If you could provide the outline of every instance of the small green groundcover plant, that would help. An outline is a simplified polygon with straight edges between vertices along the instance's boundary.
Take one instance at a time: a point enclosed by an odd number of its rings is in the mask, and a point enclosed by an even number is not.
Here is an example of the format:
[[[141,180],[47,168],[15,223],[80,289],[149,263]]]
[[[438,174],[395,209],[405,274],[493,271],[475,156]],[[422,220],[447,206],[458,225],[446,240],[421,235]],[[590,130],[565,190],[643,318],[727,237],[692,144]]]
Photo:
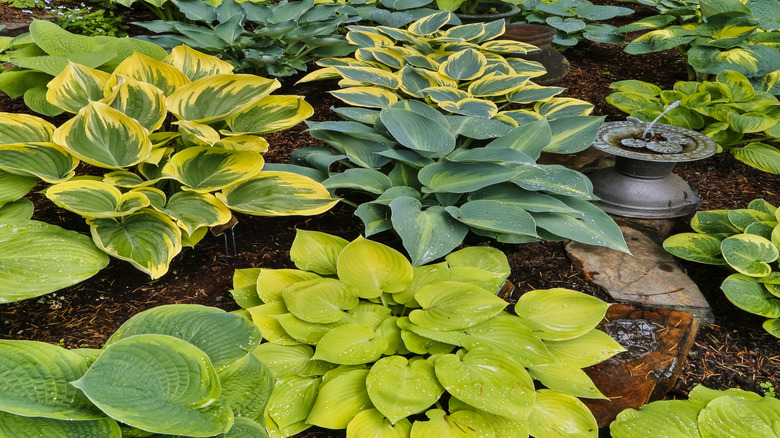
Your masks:
[[[675,256],[691,261],[715,265],[722,265],[736,272],[727,277],[721,285],[721,289],[732,303],[743,310],[768,318],[763,325],[765,330],[776,337],[780,337],[780,270],[777,266],[780,244],[780,210],[762,199],[756,199],[750,203],[747,209],[701,211],[696,213],[691,222],[691,226],[696,233],[683,233],[671,236],[663,244],[664,248]]]
[[[666,107],[676,101],[681,101],[677,107],[665,113],[660,122],[699,131],[716,141],[720,149],[729,151],[735,158],[752,167],[774,174],[780,174],[780,150],[761,141],[777,141],[780,137],[780,100],[765,89],[753,87],[748,79],[741,73],[731,70],[726,70],[717,74],[714,81],[692,82],[678,81],[671,90],[663,90],[657,86],[646,82],[634,80],[618,81],[609,86],[616,91],[608,96],[605,100],[627,114],[645,121],[652,121],[662,113]]]
[[[637,410],[631,409],[621,412],[609,427],[612,438],[720,438],[724,437],[745,438],[780,438],[780,400],[769,396],[761,396],[755,393],[738,389],[714,390],[698,385],[689,393],[689,400],[675,400],[657,401],[646,405]]]
[[[192,246],[202,239],[209,228],[229,222],[233,212],[264,216],[307,215],[323,213],[337,202],[320,183],[299,174],[264,170],[263,154],[269,145],[261,135],[292,127],[312,114],[312,108],[299,96],[275,96],[270,93],[281,85],[277,81],[256,76],[234,74],[228,63],[181,45],[161,62],[137,53],[124,60],[111,74],[72,62],[50,82],[46,97],[51,104],[75,115],[58,127],[32,115],[3,113],[0,118],[0,176],[15,179],[15,196],[39,178],[49,184],[44,194],[58,206],[85,217],[95,243],[105,253],[128,262],[154,279],[166,273],[170,262],[185,246]],[[3,294],[23,299],[49,292],[29,290],[30,278],[45,277],[32,262],[25,265],[20,260],[36,260],[53,255],[49,252],[28,250],[23,249],[7,262],[16,268],[3,274]],[[89,164],[75,177],[75,168],[81,163]],[[14,239],[26,238],[18,232]]]
[[[596,327],[610,305],[590,296],[567,289],[536,290],[523,295],[514,307],[515,315],[503,311],[508,304],[496,295],[511,271],[505,255],[494,247],[469,247],[449,254],[443,262],[415,267],[398,251],[360,236],[351,242],[325,233],[299,230],[289,254],[297,269],[242,268],[235,272],[233,296],[260,329],[265,340],[254,352],[270,369],[277,382],[265,412],[266,424],[272,437],[290,437],[314,425],[330,429],[346,429],[347,437],[524,437],[550,438],[564,436],[597,437],[598,431],[594,416],[577,397],[605,398],[581,369],[596,364],[624,349]],[[548,388],[536,390],[534,379]]]
[[[263,413],[274,383],[269,370],[257,357],[256,349],[262,339],[259,330],[247,318],[215,308],[196,305],[167,305],[141,312],[124,323],[108,340],[101,350],[88,348],[70,350],[42,342],[15,340],[0,340],[0,436],[7,438],[52,437],[118,438],[127,437],[191,437],[258,438],[268,437],[263,421]]]

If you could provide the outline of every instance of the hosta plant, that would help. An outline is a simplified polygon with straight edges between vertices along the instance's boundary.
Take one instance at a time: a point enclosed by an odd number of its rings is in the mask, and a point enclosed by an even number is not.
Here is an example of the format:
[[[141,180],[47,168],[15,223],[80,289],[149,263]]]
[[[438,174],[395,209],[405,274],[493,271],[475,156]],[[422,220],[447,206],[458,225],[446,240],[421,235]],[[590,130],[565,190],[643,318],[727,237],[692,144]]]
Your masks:
[[[625,49],[626,53],[641,54],[676,48],[681,52],[688,67],[689,79],[701,81],[726,70],[738,71],[754,82],[776,94],[780,94],[780,21],[780,4],[775,0],[753,0],[746,3],[735,0],[701,0],[698,4],[684,5],[679,9],[675,8],[619,28],[618,32],[648,31],[630,42]]]
[[[231,65],[181,45],[161,62],[137,53],[129,57],[110,74],[73,63],[49,83],[48,102],[75,115],[59,127],[33,116],[10,114],[0,115],[0,132],[10,133],[0,138],[0,169],[8,173],[37,177],[50,184],[45,191],[47,197],[61,207],[85,217],[96,245],[108,254],[127,261],[153,278],[163,275],[183,246],[192,246],[203,237],[208,228],[229,222],[232,212],[266,216],[307,215],[323,213],[337,203],[320,183],[298,174],[263,170],[263,154],[269,143],[260,135],[289,128],[312,114],[312,109],[300,96],[277,96],[269,94],[281,85],[276,81],[256,76],[233,74]],[[86,166],[74,177],[79,162]]]
[[[563,49],[574,46],[583,39],[605,43],[624,44],[624,38],[616,32],[616,26],[598,22],[620,16],[632,15],[633,10],[628,8],[608,5],[596,5],[586,0],[560,0],[549,2],[538,0],[526,0],[520,4],[524,12],[513,17],[513,22],[530,23],[547,25],[556,29],[553,43]]]
[[[71,62],[110,73],[125,59],[136,51],[157,60],[162,60],[167,54],[163,49],[154,44],[134,39],[105,36],[90,37],[71,33],[48,21],[35,19],[30,26],[30,32],[16,37],[0,37],[0,61],[7,63],[0,74],[0,90],[12,98],[23,96],[26,105],[35,112],[48,116],[60,115],[64,110],[52,104],[46,99],[47,83],[64,70]]]
[[[763,89],[755,89],[744,75],[735,71],[727,70],[718,74],[714,81],[692,82],[677,82],[671,90],[663,90],[657,86],[646,82],[631,80],[616,82],[609,86],[616,91],[606,98],[607,102],[632,116],[648,122],[654,120],[667,106],[676,101],[680,101],[679,105],[665,114],[659,122],[699,131],[715,140],[722,150],[727,150],[737,159],[753,167],[771,173],[780,174],[780,150],[761,141],[777,141],[780,137],[780,102],[775,96]]]
[[[671,236],[663,244],[664,248],[675,256],[695,262],[723,266],[735,273],[728,276],[721,285],[721,289],[732,303],[743,310],[768,318],[763,325],[765,330],[776,337],[780,337],[780,272],[777,262],[780,251],[780,210],[762,199],[756,199],[750,203],[747,209],[700,211],[692,219],[691,226],[696,233],[683,233]]]
[[[185,17],[180,20],[163,20],[133,23],[161,35],[136,37],[159,44],[167,49],[184,44],[209,54],[215,55],[232,64],[238,72],[276,76],[287,76],[306,70],[306,63],[316,59],[332,56],[343,56],[355,50],[337,31],[341,25],[359,19],[346,13],[348,6],[342,3],[314,4],[314,0],[307,0],[292,2],[283,1],[273,4],[248,1],[222,0],[218,6],[207,0],[173,0],[168,4],[173,3]]]
[[[718,437],[752,437],[775,438],[780,437],[780,400],[767,396],[763,397],[755,393],[734,388],[725,390],[715,390],[698,385],[690,392],[688,400],[671,400],[657,401],[646,405],[637,410],[631,409],[621,412],[609,427],[612,438],[679,438]]]
[[[179,436],[186,437],[259,438],[268,436],[263,421],[264,410],[274,383],[269,369],[252,354],[262,339],[259,330],[246,318],[214,308],[196,305],[168,305],[141,312],[127,321],[111,336],[102,349],[83,349],[69,350],[43,342],[0,340],[0,435],[7,438],[52,437],[98,437],[102,438]]]
[[[346,429],[348,437],[386,436],[419,438],[452,436],[467,437],[525,437],[529,434],[539,438],[567,436],[597,437],[597,425],[590,411],[575,397],[598,398],[604,397],[582,370],[623,350],[615,341],[595,327],[605,314],[608,304],[581,293],[565,289],[539,290],[525,293],[514,307],[515,315],[502,311],[508,304],[495,295],[511,271],[504,253],[489,247],[469,247],[450,254],[443,262],[414,268],[403,255],[387,246],[359,237],[351,242],[328,234],[299,230],[289,254],[297,269],[250,268],[235,271],[233,295],[260,328],[266,341],[253,353],[268,366],[277,382],[264,415],[271,437],[289,437],[314,425],[331,429]],[[536,390],[534,379],[549,388]]]
[[[344,10],[351,15],[359,15],[363,20],[372,22],[380,25],[399,28],[409,24],[426,16],[439,12],[436,1],[432,0],[351,0],[345,3],[350,7]],[[454,16],[451,24],[460,24],[460,20]],[[333,0],[334,3],[342,3],[341,1]]]

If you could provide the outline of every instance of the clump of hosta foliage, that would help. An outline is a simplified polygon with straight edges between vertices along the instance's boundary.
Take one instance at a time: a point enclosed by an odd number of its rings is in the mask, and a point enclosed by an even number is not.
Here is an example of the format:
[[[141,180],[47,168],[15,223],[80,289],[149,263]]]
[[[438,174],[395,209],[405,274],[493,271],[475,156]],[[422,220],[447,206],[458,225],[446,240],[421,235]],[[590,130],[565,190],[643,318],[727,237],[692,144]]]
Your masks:
[[[85,217],[96,245],[108,254],[127,261],[153,278],[163,275],[183,246],[192,246],[204,236],[208,228],[229,222],[233,212],[266,216],[321,214],[337,203],[320,183],[298,174],[263,170],[263,156],[269,145],[260,135],[289,128],[312,114],[312,108],[299,96],[275,96],[269,94],[281,85],[276,80],[232,73],[232,65],[181,45],[161,62],[137,53],[120,63],[112,74],[73,63],[49,83],[48,101],[75,116],[58,127],[34,116],[11,114],[0,115],[0,171],[39,178],[50,184],[44,194],[57,205]],[[16,282],[23,284],[26,276],[36,275],[35,266],[29,266],[26,271],[12,273]],[[88,164],[82,175],[74,177],[78,163]]]
[[[762,199],[756,199],[750,203],[747,209],[701,211],[696,213],[691,222],[691,227],[696,233],[683,233],[671,236],[663,244],[664,248],[677,257],[696,262],[724,266],[735,272],[724,280],[721,287],[727,298],[738,307],[748,312],[769,318],[763,325],[765,330],[776,337],[780,337],[780,270],[776,264],[780,254],[780,210]]]
[[[306,0],[291,2],[284,0],[278,3],[226,0],[219,2],[200,0],[176,0],[172,2],[183,16],[176,20],[172,19],[132,23],[161,35],[136,37],[159,44],[167,49],[183,44],[219,57],[235,66],[238,72],[281,77],[305,71],[307,62],[324,57],[345,55],[353,52],[354,48],[337,31],[343,24],[359,20],[355,12],[350,16],[348,6],[342,3],[325,3],[315,4],[314,0]]]
[[[304,148],[292,154],[293,169],[321,180],[328,189],[346,189],[361,192],[356,213],[364,223],[367,236],[391,229],[399,233],[415,267],[443,256],[457,247],[469,231],[509,243],[570,239],[626,251],[626,246],[619,228],[604,212],[587,202],[594,199],[591,182],[582,174],[559,165],[536,164],[541,152],[572,153],[588,148],[604,118],[588,116],[593,106],[581,100],[555,97],[563,88],[538,86],[529,80],[545,71],[538,64],[502,54],[524,53],[530,46],[519,42],[496,40],[504,31],[504,21],[457,26],[441,30],[451,14],[442,12],[414,23],[407,29],[352,27],[346,38],[362,46],[356,52],[356,58],[325,59],[317,62],[328,67],[311,73],[306,80],[336,76],[344,77],[334,95],[351,106],[334,110],[348,121],[309,123],[310,133],[335,148]],[[345,166],[332,166],[335,161]]]
[[[676,101],[681,101],[678,106],[664,114],[659,122],[699,131],[717,142],[721,150],[727,150],[736,158],[752,167],[774,174],[780,174],[780,150],[761,141],[777,141],[780,137],[780,102],[774,95],[762,88],[755,89],[746,77],[739,72],[727,70],[718,74],[714,81],[692,82],[677,81],[672,90],[663,90],[657,86],[646,82],[631,80],[616,82],[609,86],[616,91],[605,98],[607,102],[632,116],[648,122],[654,120],[667,106]],[[745,139],[745,134],[764,134],[759,137],[753,135]]]
[[[661,14],[645,18],[617,29],[621,33],[650,30],[631,41],[624,50],[631,54],[643,54],[676,48],[680,51],[687,66],[689,79],[701,81],[726,70],[737,71],[749,78],[753,83],[775,94],[780,94],[780,13],[780,4],[775,0],[753,0],[746,2],[735,0],[703,0],[688,2],[659,2]]]
[[[716,390],[697,385],[689,394],[689,400],[673,400],[657,401],[643,406],[638,410],[629,409],[620,413],[610,426],[610,430],[612,438],[682,438],[715,437],[776,438],[780,436],[780,400],[769,396],[761,396],[755,393],[738,389]]]
[[[163,49],[153,43],[127,38],[121,38],[106,36],[85,36],[71,33],[48,21],[35,19],[30,26],[30,32],[16,37],[0,37],[0,62],[6,63],[0,74],[0,90],[12,98],[23,96],[26,105],[35,112],[48,116],[60,115],[65,110],[50,103],[46,97],[48,91],[47,83],[66,69],[70,62],[111,73],[124,59],[136,52],[161,61],[167,54]]]
[[[261,340],[260,331],[246,318],[214,308],[196,305],[168,305],[141,312],[127,321],[111,336],[102,349],[67,349],[42,342],[9,340],[0,340],[0,436],[9,438],[52,437],[95,437],[103,438],[180,436],[188,437],[260,438],[268,436],[264,423],[264,410],[274,383],[269,370],[257,357],[256,349]]]
[[[515,316],[503,311],[507,303],[495,295],[511,272],[505,254],[491,247],[470,247],[449,254],[443,262],[414,268],[402,254],[386,246],[360,237],[351,242],[328,234],[299,230],[289,254],[297,269],[243,268],[235,272],[233,294],[238,304],[247,310],[267,341],[254,352],[270,369],[277,382],[264,415],[271,437],[290,437],[314,425],[331,429],[346,429],[348,437],[386,436],[421,438],[450,436],[469,437],[527,437],[529,433],[538,438],[569,436],[597,437],[598,429],[593,415],[576,397],[605,398],[581,368],[601,362],[624,349],[606,334],[594,328],[603,317],[609,305],[593,297],[567,289],[536,290],[523,295],[514,307]],[[550,389],[535,390],[534,379]]]

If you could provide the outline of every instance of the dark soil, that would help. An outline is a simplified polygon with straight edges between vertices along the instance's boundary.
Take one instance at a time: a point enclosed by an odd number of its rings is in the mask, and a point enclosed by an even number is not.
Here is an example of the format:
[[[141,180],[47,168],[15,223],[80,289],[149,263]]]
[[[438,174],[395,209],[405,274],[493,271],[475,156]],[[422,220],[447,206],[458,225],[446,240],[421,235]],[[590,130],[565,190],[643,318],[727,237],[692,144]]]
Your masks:
[[[196,248],[186,248],[174,260],[167,275],[153,281],[127,263],[114,259],[106,269],[83,283],[36,299],[0,306],[0,338],[44,341],[69,347],[98,347],[128,318],[145,309],[169,303],[197,303],[231,310],[238,309],[229,293],[234,269],[254,267],[291,268],[288,251],[297,229],[318,230],[353,240],[363,231],[362,224],[348,205],[340,204],[327,213],[314,217],[265,218],[240,215],[234,237],[208,235]],[[716,323],[701,328],[682,374],[669,397],[683,397],[698,383],[714,388],[738,387],[762,393],[761,383],[780,385],[780,342],[761,329],[763,319],[737,309],[724,298],[718,286],[728,273],[721,269],[693,263],[682,263],[713,307]],[[627,79],[640,79],[668,88],[678,81],[687,79],[678,54],[673,51],[637,56],[624,54],[621,46],[584,42],[564,53],[570,63],[570,74],[558,85],[567,88],[565,95],[582,99],[595,104],[594,115],[607,115],[607,120],[621,120],[626,116],[606,103],[610,83]],[[754,198],[763,198],[775,205],[780,205],[780,177],[755,170],[723,153],[705,160],[679,165],[675,171],[697,187],[704,210],[743,208]],[[519,292],[554,287],[570,288],[605,298],[605,293],[572,264],[560,242],[543,242],[521,245],[503,245],[471,235],[465,245],[494,245],[507,254],[512,270],[511,280]],[[277,94],[300,94],[315,107],[314,120],[337,120],[329,108],[338,102],[326,92],[337,87],[333,81],[293,86],[295,78],[286,78]],[[308,135],[302,123],[297,128],[267,136],[272,149],[265,156],[268,162],[288,162],[291,150],[320,143]],[[36,207],[35,219],[88,233],[82,218],[54,206],[41,195],[34,192],[31,197]],[[29,112],[21,99],[11,100],[0,92],[0,112]],[[19,20],[20,14],[0,3],[0,23]],[[400,239],[389,233],[382,233],[377,240],[400,249]],[[676,225],[675,232],[689,231],[687,216]],[[621,18],[624,23],[648,14],[646,10],[642,15]]]

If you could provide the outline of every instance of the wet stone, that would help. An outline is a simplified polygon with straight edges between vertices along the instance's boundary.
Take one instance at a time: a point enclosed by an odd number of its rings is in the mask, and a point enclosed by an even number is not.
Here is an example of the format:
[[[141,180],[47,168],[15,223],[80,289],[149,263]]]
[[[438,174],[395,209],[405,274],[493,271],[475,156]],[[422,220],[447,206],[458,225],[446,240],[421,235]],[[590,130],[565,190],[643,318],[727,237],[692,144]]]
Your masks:
[[[577,267],[581,269],[595,283],[604,288],[615,301],[644,307],[673,309],[691,313],[703,324],[711,324],[714,320],[710,306],[696,285],[682,270],[672,255],[668,253],[648,236],[632,228],[622,226],[622,231],[632,255],[605,248],[571,242],[566,245],[567,253]]]
[[[637,409],[644,404],[663,398],[672,387],[682,371],[684,361],[695,339],[699,324],[696,318],[689,313],[665,309],[644,309],[616,303],[609,308],[604,321],[598,327],[608,334],[627,350],[603,362],[585,370],[599,389],[609,400],[581,399],[594,413],[600,428],[608,426],[618,413],[625,409],[632,408]]]

